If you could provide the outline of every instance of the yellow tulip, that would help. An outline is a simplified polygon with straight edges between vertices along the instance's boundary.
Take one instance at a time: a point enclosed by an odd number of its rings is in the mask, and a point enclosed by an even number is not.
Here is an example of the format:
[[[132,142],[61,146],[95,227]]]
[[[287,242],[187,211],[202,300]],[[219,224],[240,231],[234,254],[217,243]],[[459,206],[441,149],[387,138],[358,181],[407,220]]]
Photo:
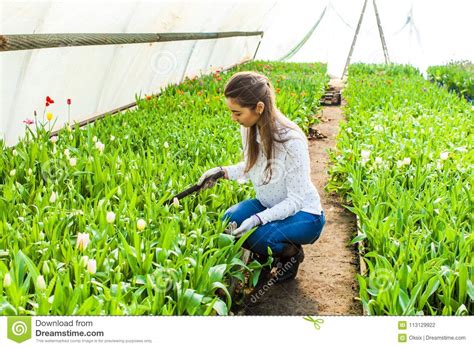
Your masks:
[[[50,121],[53,119],[53,114],[50,112],[49,111],[46,115],[47,120]]]

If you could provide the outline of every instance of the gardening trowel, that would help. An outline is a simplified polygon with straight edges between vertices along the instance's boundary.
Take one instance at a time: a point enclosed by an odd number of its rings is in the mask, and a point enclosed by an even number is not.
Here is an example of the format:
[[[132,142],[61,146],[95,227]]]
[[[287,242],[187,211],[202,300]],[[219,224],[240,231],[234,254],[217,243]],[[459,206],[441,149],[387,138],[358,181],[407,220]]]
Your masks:
[[[179,200],[197,191],[199,191],[206,187],[206,184],[210,181],[216,181],[221,178],[225,176],[223,171],[220,172],[212,175],[208,177],[199,185],[194,185],[183,191],[174,196],[170,199],[164,203],[168,205],[173,203],[173,201],[176,197]]]

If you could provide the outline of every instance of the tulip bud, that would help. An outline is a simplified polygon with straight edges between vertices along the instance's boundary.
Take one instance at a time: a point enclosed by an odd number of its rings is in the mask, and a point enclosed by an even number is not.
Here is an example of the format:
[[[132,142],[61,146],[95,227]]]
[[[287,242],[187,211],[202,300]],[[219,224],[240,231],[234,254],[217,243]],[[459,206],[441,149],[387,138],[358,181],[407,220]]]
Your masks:
[[[92,259],[93,260],[89,260],[87,264],[87,271],[91,274],[95,274],[97,269],[96,260]]]
[[[89,259],[89,258],[86,254],[85,256],[82,256],[80,260],[79,264],[84,267],[88,267],[87,266]]]
[[[49,201],[50,203],[54,203],[57,199],[57,193],[53,191],[50,197]]]
[[[37,289],[41,291],[46,289],[46,284],[43,276],[41,275],[39,275],[36,281]]]
[[[137,228],[139,231],[143,231],[145,229],[146,225],[146,224],[145,220],[141,219],[140,218],[137,222]]]
[[[106,219],[107,222],[111,224],[114,223],[115,219],[115,213],[113,212],[107,212]]]
[[[48,265],[48,262],[46,261],[43,262],[42,273],[48,275],[50,273],[50,269]]]
[[[77,241],[76,242],[76,246],[80,251],[84,251],[87,247],[90,241],[89,234],[87,233],[78,233]]]
[[[11,284],[11,277],[9,273],[6,273],[4,277],[3,284],[4,287],[6,288],[10,286]]]

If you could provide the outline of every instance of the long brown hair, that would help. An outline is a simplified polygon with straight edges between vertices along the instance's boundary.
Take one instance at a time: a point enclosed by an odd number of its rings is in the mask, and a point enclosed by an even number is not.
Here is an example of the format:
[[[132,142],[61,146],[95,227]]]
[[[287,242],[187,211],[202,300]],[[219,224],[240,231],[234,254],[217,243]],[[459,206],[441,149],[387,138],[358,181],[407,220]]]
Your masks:
[[[267,160],[265,171],[266,180],[263,184],[267,184],[271,180],[272,174],[271,164],[275,154],[275,142],[282,144],[289,140],[289,138],[281,138],[290,128],[299,131],[306,141],[306,137],[299,127],[283,116],[276,106],[275,100],[276,100],[274,88],[272,84],[266,76],[252,71],[243,71],[235,74],[230,78],[225,87],[224,94],[226,98],[231,98],[242,107],[246,107],[255,110],[259,101],[263,102],[265,106],[263,111],[256,124],[246,129],[247,133],[247,160],[245,170],[245,174],[251,169],[256,162],[259,154],[259,144],[256,140],[257,132],[257,127],[259,127],[260,138],[263,145],[263,151]],[[277,127],[276,120],[286,126],[282,128]]]

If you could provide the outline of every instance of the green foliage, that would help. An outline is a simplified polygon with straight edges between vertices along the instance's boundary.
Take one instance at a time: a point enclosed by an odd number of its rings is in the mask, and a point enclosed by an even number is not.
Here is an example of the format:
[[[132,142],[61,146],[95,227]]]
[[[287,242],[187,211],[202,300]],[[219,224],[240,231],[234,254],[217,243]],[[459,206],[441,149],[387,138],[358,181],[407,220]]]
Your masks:
[[[334,165],[330,171],[330,181],[327,188],[345,194],[349,209],[357,215],[360,221],[361,237],[353,239],[353,244],[364,239],[368,273],[366,277],[359,276],[360,298],[365,308],[370,314],[385,315],[453,315],[473,313],[474,251],[472,197],[474,149],[473,120],[474,112],[469,103],[425,80],[415,69],[404,66],[362,65],[351,65],[347,87],[343,93],[347,103],[345,110],[348,120],[340,129],[336,150],[330,153]]]
[[[468,61],[462,61],[460,62],[452,62],[446,65],[438,66],[432,66],[427,69],[427,73],[430,80],[446,87],[449,91],[453,91],[458,94],[464,97],[469,101],[474,101],[474,64]]]
[[[57,138],[49,139],[49,123],[29,126],[27,134],[14,148],[6,148],[1,142],[0,165],[0,314],[63,315],[131,315],[152,314],[227,315],[232,305],[229,288],[232,278],[243,281],[245,272],[254,283],[262,266],[252,262],[251,267],[241,263],[243,237],[237,242],[231,237],[222,234],[225,228],[220,219],[229,206],[254,196],[251,185],[222,180],[214,187],[183,199],[178,206],[163,203],[195,182],[204,171],[214,166],[237,163],[242,156],[239,125],[232,121],[223,97],[223,88],[226,80],[238,69],[256,70],[267,74],[280,90],[278,101],[281,111],[306,129],[312,121],[311,114],[316,112],[327,81],[325,66],[321,64],[294,64],[254,62],[227,72],[184,81],[179,85],[165,87],[159,95],[142,99],[138,96],[136,109],[102,119],[84,128],[72,126],[61,129]],[[44,279],[46,289],[41,286],[40,276]],[[86,233],[89,242],[83,240]],[[81,248],[78,239],[84,243]]]

